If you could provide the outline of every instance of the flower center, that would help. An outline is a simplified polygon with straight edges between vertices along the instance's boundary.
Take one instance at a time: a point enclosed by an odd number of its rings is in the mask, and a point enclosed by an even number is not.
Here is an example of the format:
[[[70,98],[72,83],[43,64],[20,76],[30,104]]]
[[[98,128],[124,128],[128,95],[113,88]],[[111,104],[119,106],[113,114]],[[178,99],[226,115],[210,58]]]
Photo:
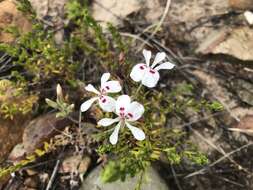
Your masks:
[[[128,119],[133,118],[133,114],[129,112],[126,114],[125,112],[125,108],[124,107],[120,107],[119,111],[120,109],[119,117],[120,115],[121,119]]]
[[[102,103],[106,103],[106,101],[107,101],[105,97],[101,94],[100,97],[99,97]]]

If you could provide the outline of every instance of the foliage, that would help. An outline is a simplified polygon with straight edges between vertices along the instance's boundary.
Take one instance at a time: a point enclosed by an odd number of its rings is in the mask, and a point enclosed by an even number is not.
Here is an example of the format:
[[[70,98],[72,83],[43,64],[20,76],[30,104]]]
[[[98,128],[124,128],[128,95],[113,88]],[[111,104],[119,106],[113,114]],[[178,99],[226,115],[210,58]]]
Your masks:
[[[109,162],[102,173],[101,176],[104,182],[111,182],[118,179],[125,180],[127,176],[131,177],[139,174],[147,168],[152,162],[160,159],[161,155],[165,155],[169,164],[179,164],[186,160],[191,163],[201,165],[208,163],[208,159],[193,146],[185,141],[185,134],[182,129],[178,129],[167,126],[168,119],[170,114],[181,116],[187,108],[192,108],[199,112],[203,109],[210,109],[205,105],[213,104],[203,100],[199,101],[193,99],[193,93],[194,89],[191,85],[184,83],[179,85],[168,94],[154,91],[149,92],[144,95],[143,91],[140,92],[136,99],[140,100],[145,103],[145,122],[139,122],[137,126],[143,129],[148,137],[145,141],[140,142],[133,140],[129,134],[128,130],[121,131],[120,140],[116,146],[105,144],[101,144],[98,149],[98,153],[101,155],[106,154],[110,154],[117,155],[117,159]]]
[[[3,79],[5,80],[0,80],[0,115],[1,115],[5,118],[13,119],[16,116],[21,114],[22,115],[26,115],[31,112],[34,105],[37,101],[39,96],[35,95],[28,95],[26,92],[27,90],[25,85],[21,83],[14,84],[16,83]]]
[[[13,64],[16,64],[18,66],[22,66],[26,72],[28,72],[27,76],[32,77],[34,82],[42,82],[51,78],[57,77],[61,77],[67,80],[73,80],[75,68],[79,65],[71,61],[71,56],[74,50],[72,49],[71,44],[67,43],[61,48],[57,47],[54,42],[52,32],[45,32],[41,24],[33,25],[33,31],[27,34],[24,34],[20,36],[15,44],[0,44],[0,50],[5,52],[9,54],[13,59]]]

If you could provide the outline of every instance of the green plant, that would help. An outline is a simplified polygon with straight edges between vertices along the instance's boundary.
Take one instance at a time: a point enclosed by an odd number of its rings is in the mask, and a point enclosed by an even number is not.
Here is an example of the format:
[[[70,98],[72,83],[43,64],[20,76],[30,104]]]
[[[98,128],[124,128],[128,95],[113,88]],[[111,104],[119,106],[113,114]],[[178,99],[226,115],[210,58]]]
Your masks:
[[[15,84],[15,83],[9,80],[0,80],[0,115],[7,119],[7,118],[12,119],[16,116],[21,115],[26,115],[31,112],[34,105],[37,101],[39,96],[35,95],[30,95],[27,93],[27,89],[25,85],[26,84],[20,83]]]

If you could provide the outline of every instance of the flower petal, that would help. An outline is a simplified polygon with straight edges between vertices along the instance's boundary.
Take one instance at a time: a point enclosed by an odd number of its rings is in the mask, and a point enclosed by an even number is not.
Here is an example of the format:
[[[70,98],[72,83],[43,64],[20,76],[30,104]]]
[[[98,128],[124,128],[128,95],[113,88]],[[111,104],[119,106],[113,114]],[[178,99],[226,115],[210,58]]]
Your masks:
[[[133,80],[136,82],[137,82],[141,81],[144,75],[147,68],[147,65],[142,63],[140,64],[138,64],[133,67],[131,72],[130,75],[130,76],[132,79]]]
[[[156,86],[159,80],[160,76],[158,72],[159,71],[153,70],[150,70],[146,71],[146,72],[142,80],[142,84],[145,86],[150,87],[148,88],[152,88]]]
[[[86,86],[85,89],[86,90],[90,92],[92,92],[96,94],[100,94],[101,93],[97,90],[95,88],[93,85],[90,84]]]
[[[119,113],[123,110],[121,109],[126,110],[127,110],[129,105],[130,105],[131,100],[129,96],[127,95],[123,95],[119,96],[116,102],[116,114],[119,115],[121,114]]]
[[[122,89],[120,84],[119,81],[110,81],[103,83],[104,84],[100,87],[104,90],[105,90],[106,93],[116,93],[121,91],[121,89]]]
[[[145,59],[146,65],[149,66],[150,64],[151,55],[152,55],[151,51],[149,51],[145,49],[143,51],[143,55]]]
[[[86,111],[91,107],[92,103],[94,103],[98,98],[99,97],[96,97],[92,98],[88,100],[83,103],[82,104],[80,108],[81,112],[85,112]]]
[[[98,125],[106,127],[107,126],[109,126],[113,124],[114,123],[119,121],[119,118],[112,119],[110,118],[104,118],[98,121]]]
[[[126,122],[126,126],[129,128],[133,135],[137,140],[141,141],[145,139],[145,134],[142,130],[138,128],[133,126]]]
[[[162,69],[172,69],[176,66],[174,64],[169,62],[164,62],[166,63],[163,63],[155,68],[153,69],[157,71],[158,71]]]
[[[109,140],[111,144],[115,145],[116,144],[118,140],[118,136],[121,124],[121,122],[119,122],[116,126],[113,132],[110,136]]]
[[[110,73],[104,73],[101,78],[101,85],[102,87],[104,83],[108,81],[110,77]]]
[[[156,55],[156,56],[152,65],[151,68],[153,68],[159,63],[165,59],[166,55],[164,52],[158,52]]]
[[[128,108],[126,114],[129,119],[126,120],[131,121],[135,121],[139,119],[143,115],[144,111],[144,109],[143,105],[137,102],[132,102]]]
[[[113,112],[115,110],[115,106],[116,102],[112,97],[107,96],[103,96],[99,98],[99,104],[102,109],[107,112]]]

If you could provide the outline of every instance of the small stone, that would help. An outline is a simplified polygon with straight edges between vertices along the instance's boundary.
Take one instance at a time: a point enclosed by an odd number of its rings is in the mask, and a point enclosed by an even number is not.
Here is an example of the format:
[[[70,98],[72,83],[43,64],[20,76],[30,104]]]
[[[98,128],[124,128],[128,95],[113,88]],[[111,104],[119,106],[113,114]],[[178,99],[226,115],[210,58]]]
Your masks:
[[[39,185],[38,184],[37,185],[38,181],[36,181],[35,177],[31,178],[33,177],[28,177],[30,178],[26,178],[24,182],[24,185],[29,188],[35,188]]]
[[[38,174],[38,172],[32,169],[27,169],[25,170],[28,176],[33,176],[37,174]]]
[[[244,16],[249,25],[253,25],[253,13],[250,11],[245,11],[244,14]]]
[[[83,174],[87,172],[89,165],[90,167],[91,160],[89,156],[75,155],[73,156],[71,156],[64,159],[59,170],[60,173],[68,173],[77,172]]]
[[[19,143],[21,144],[17,144],[13,149],[10,154],[8,158],[9,161],[14,162],[18,162],[25,158],[25,154],[26,152],[24,148],[23,144]]]
[[[100,178],[100,173],[103,167],[99,166],[93,170],[84,180],[84,181],[80,190],[115,190],[134,190],[139,179],[139,176],[138,176],[131,178],[127,178],[124,182],[120,181],[118,181],[110,183],[103,183]],[[160,177],[156,170],[151,167],[151,168],[148,169],[144,175],[143,182],[141,188],[141,190],[169,190],[169,188],[166,184],[164,180]]]

